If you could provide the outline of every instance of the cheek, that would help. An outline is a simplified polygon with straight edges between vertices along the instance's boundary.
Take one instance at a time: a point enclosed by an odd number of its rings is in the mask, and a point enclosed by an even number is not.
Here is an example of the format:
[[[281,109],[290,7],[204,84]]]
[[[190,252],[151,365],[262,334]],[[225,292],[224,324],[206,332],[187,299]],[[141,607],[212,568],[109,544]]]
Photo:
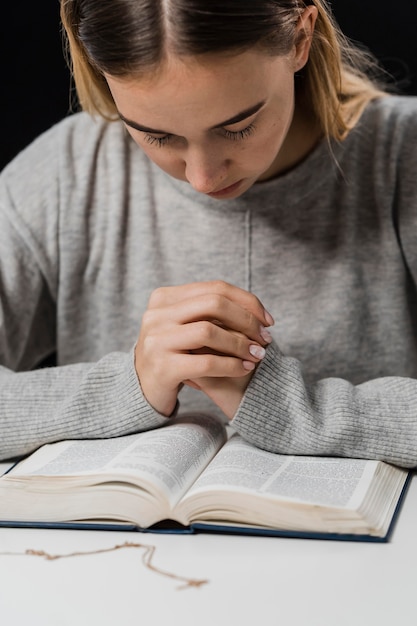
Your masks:
[[[156,165],[161,169],[170,175],[181,180],[185,180],[185,166],[183,160],[181,159],[168,149],[164,147],[159,148],[154,146],[145,145],[141,142],[135,141],[139,147],[148,157]]]
[[[281,147],[288,133],[289,129],[291,125],[292,117],[292,110],[284,117],[277,117],[277,119],[272,122],[268,129],[266,134],[265,141],[266,150],[270,149],[271,150],[275,151]]]
[[[263,132],[256,142],[256,145],[252,145],[251,153],[251,157],[256,159],[257,164],[268,164],[273,159],[274,159],[282,146],[287,133],[287,128],[279,123],[275,123],[270,126],[266,132]]]

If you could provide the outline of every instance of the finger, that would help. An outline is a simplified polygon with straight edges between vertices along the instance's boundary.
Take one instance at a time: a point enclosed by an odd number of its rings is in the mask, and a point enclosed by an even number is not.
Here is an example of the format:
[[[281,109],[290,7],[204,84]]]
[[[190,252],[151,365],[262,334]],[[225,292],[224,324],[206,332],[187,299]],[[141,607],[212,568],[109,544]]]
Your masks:
[[[177,303],[183,300],[201,296],[208,294],[216,294],[224,297],[232,301],[251,312],[260,322],[266,326],[272,326],[274,322],[273,318],[255,295],[247,291],[223,281],[216,281],[198,282],[177,286],[162,287],[155,290],[152,294],[149,303],[149,308],[158,308]]]
[[[252,362],[228,356],[221,356],[214,354],[183,354],[176,357],[176,373],[182,382],[190,380],[194,381],[198,386],[198,379],[207,377],[212,378],[239,378],[247,375],[255,369],[256,365]]]
[[[191,352],[205,354],[211,352],[220,355],[228,355],[248,361],[259,362],[265,355],[265,350],[261,344],[250,339],[242,333],[233,332],[207,321],[200,321],[175,327],[175,331],[170,327],[158,328],[158,332],[148,334],[143,340],[143,349],[148,356],[161,355],[162,351],[172,353],[187,353]]]
[[[198,379],[198,381],[192,380],[187,380],[183,383],[197,389],[208,396],[223,412],[231,420],[234,416],[242,400],[244,394],[252,376],[252,372],[247,375],[242,377],[226,378],[214,378],[207,377]]]
[[[195,322],[204,321],[210,322],[214,326],[223,327],[242,334],[251,339],[264,345],[272,340],[271,336],[265,327],[253,313],[236,303],[221,295],[211,293],[205,294],[186,299],[164,307],[148,309],[145,313],[142,322],[144,329],[150,328],[180,326]]]
[[[262,345],[249,339],[248,337],[241,333],[232,332],[209,322],[205,321],[184,325],[181,329],[181,337],[177,336],[182,342],[186,342],[188,349],[194,352],[200,350],[202,354],[209,350],[220,355],[229,355],[256,362],[264,358],[266,352]]]

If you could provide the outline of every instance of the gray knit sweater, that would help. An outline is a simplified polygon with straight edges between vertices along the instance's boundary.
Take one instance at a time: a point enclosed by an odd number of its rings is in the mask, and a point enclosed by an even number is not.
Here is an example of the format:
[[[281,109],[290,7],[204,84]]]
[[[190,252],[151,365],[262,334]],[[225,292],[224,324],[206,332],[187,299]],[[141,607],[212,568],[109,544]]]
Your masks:
[[[143,397],[133,364],[133,349],[151,290],[157,287],[220,278],[255,293],[274,316],[273,341],[252,380],[232,424],[250,443],[275,452],[380,458],[405,466],[417,466],[417,99],[390,97],[369,105],[356,128],[342,144],[321,144],[300,166],[274,180],[256,185],[240,198],[221,202],[199,194],[185,183],[176,181],[154,166],[128,136],[121,124],[94,120],[84,113],[71,116],[43,135],[4,170],[0,178],[0,458],[26,454],[41,444],[64,438],[117,436],[163,424],[167,419],[155,412]],[[203,395],[188,389],[180,394],[180,410],[215,409]],[[57,353],[57,367],[35,369],[52,352]]]

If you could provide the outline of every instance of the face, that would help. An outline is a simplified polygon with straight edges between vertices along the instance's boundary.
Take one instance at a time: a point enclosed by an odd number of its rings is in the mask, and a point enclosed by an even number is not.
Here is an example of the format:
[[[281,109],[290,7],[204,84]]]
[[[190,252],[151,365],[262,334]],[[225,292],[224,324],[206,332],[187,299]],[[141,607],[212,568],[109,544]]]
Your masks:
[[[196,191],[218,199],[237,198],[255,183],[275,176],[303,156],[302,133],[297,133],[294,111],[294,73],[298,68],[294,55],[274,57],[253,50],[234,56],[213,56],[209,58],[170,58],[162,69],[154,75],[138,79],[106,77],[119,113],[133,139],[156,165],[177,179],[188,182]]]

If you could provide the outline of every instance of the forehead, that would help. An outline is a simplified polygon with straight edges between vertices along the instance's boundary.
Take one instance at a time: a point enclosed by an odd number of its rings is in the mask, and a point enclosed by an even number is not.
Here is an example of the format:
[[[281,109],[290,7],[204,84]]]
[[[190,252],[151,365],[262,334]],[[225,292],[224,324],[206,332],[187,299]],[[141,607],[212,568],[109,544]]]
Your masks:
[[[232,56],[228,55],[207,55],[196,57],[169,57],[165,63],[155,71],[141,76],[125,78],[106,76],[110,88],[119,111],[126,117],[145,124],[151,117],[153,126],[164,121],[168,112],[181,111],[183,115],[189,113],[195,117],[204,113],[206,124],[217,123],[219,119],[228,118],[228,111],[240,110],[260,100],[267,99],[271,91],[288,78],[288,65],[285,57],[272,57],[264,53],[253,50]]]

